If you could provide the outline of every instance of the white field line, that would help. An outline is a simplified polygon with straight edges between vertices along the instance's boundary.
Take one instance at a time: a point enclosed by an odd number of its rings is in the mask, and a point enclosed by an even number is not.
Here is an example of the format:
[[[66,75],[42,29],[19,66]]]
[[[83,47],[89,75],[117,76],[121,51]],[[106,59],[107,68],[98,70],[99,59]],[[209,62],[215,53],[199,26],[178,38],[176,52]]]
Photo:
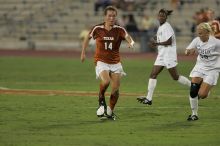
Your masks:
[[[41,90],[23,89],[16,89],[0,88],[0,94],[5,94],[22,95],[46,95],[53,96],[57,95],[70,96],[87,96],[91,97],[98,96],[98,91],[74,91],[56,90]],[[127,96],[136,97],[144,95],[144,93],[130,93],[122,92],[121,91],[120,96]],[[170,94],[172,93],[165,93],[167,94],[162,93],[158,94],[157,92],[156,96],[163,96],[176,97],[180,97],[180,95]],[[107,91],[106,96],[108,96],[111,94],[108,92]]]
[[[10,88],[2,87],[0,85],[0,90],[6,90]]]
[[[42,95],[53,96],[57,95],[68,96],[79,96],[94,97],[98,96],[98,91],[75,91],[57,90],[41,90],[23,89],[11,89],[3,87],[0,87],[0,94],[4,94],[21,95]],[[184,96],[182,94],[168,93],[156,93],[153,95],[158,96],[176,97],[180,97]],[[144,93],[135,93],[121,92],[120,95],[121,96],[137,97],[140,96],[144,95]],[[108,92],[107,91],[106,96],[108,96],[111,94]],[[220,98],[220,95],[215,96],[215,98]],[[186,94],[187,96],[187,93]]]
[[[25,94],[30,95],[28,94],[35,95],[58,95],[75,96],[97,96],[98,94],[98,92],[92,91],[73,91],[57,90],[40,90],[24,89],[12,89],[1,87],[0,89],[0,93],[3,94]],[[135,93],[127,93],[123,92],[119,94],[122,96],[139,96],[143,94]],[[110,95],[111,94],[107,92],[106,95]]]
[[[87,96],[92,97],[97,96],[97,92],[91,91],[73,91],[55,90],[40,90],[22,89],[11,89],[3,87],[0,87],[0,94],[6,94],[21,95],[19,94],[26,95],[49,95],[53,96],[55,95],[74,96]],[[142,105],[138,106],[117,106],[117,109],[146,109],[144,110],[151,109],[186,109],[190,107],[188,106],[149,106]],[[131,96],[136,97],[142,95],[144,95],[140,93],[127,93],[123,92],[119,94],[122,96]],[[182,97],[179,95],[177,95],[169,93],[161,93],[159,94],[154,94],[157,96],[161,96],[178,97]],[[79,109],[77,108],[83,109],[81,108],[92,109],[97,109],[97,106],[92,106],[88,107],[73,107],[73,109]],[[200,107],[198,108],[205,109],[213,109],[213,107]],[[215,96],[215,98],[220,98],[220,96]],[[106,94],[109,95],[109,93]]]

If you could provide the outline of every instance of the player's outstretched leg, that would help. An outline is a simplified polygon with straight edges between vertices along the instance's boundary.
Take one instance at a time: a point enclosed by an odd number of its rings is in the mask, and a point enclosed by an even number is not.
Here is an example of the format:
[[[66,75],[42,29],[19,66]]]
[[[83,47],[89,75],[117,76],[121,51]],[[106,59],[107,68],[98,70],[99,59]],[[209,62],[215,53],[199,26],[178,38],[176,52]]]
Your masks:
[[[152,105],[152,103],[153,93],[157,83],[157,79],[154,79],[150,78],[148,84],[148,91],[147,96],[141,96],[137,98],[138,102],[148,105]]]
[[[181,75],[180,75],[177,81],[181,84],[185,85],[189,87],[191,86],[191,81],[187,78]]]

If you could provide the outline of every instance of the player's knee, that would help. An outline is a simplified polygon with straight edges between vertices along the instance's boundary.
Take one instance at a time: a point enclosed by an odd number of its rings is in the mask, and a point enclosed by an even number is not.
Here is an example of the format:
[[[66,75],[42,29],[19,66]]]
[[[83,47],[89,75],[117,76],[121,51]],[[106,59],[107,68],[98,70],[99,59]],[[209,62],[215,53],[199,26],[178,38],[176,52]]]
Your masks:
[[[208,93],[201,91],[198,93],[198,97],[202,99],[204,99],[208,97]]]
[[[200,87],[200,84],[195,83],[191,83],[190,94],[191,98],[194,98],[198,96],[198,92]]]

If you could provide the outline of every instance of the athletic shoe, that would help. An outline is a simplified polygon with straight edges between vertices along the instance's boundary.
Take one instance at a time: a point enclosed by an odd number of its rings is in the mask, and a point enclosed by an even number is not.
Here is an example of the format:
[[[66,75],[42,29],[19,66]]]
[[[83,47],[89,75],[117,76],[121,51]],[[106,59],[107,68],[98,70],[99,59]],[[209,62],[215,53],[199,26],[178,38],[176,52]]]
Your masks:
[[[145,96],[141,96],[137,98],[138,102],[149,105],[152,105],[152,101],[147,99]]]
[[[111,113],[113,114],[109,115],[104,114],[104,115],[100,117],[100,120],[104,121],[105,120],[116,120],[116,116],[118,118],[113,112]]]
[[[111,116],[113,112],[109,106],[107,106],[107,116]]]
[[[97,110],[97,116],[99,117],[103,117],[105,113],[105,107],[103,106],[99,106],[99,108]]]
[[[97,110],[97,115],[98,117],[102,117],[106,115],[107,113],[107,107],[105,101],[104,100],[99,103],[99,108]]]
[[[116,116],[114,114],[110,116],[105,115],[101,117],[100,116],[100,120],[104,121],[107,120],[114,120],[115,121],[116,120]]]
[[[115,120],[116,118],[116,116],[113,112],[109,106],[107,106],[107,113],[106,117],[111,120]]]
[[[138,102],[142,102],[141,103],[147,98],[144,96],[139,96],[141,97],[137,97]]]
[[[115,115],[117,114],[114,114],[113,111],[111,115],[107,115],[107,118],[110,120],[116,120],[116,118],[119,118]]]
[[[189,121],[195,121],[199,119],[197,115],[189,115],[187,119]]]
[[[115,114],[110,115],[112,116],[108,116],[106,117],[110,120],[116,120],[116,118]]]

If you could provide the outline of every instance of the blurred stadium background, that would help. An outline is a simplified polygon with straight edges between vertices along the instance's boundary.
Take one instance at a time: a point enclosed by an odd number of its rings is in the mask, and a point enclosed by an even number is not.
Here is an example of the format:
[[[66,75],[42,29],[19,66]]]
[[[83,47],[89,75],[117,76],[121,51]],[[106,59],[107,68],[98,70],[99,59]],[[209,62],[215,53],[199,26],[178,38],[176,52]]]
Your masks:
[[[157,24],[156,19],[157,13],[160,8],[170,9],[174,10],[173,14],[168,20],[175,29],[177,38],[178,52],[182,52],[183,50],[188,44],[194,35],[192,31],[196,18],[194,17],[195,13],[204,11],[209,8],[214,9],[216,16],[220,16],[219,7],[220,0],[142,0],[67,0],[0,0],[0,45],[0,49],[20,49],[24,50],[28,49],[37,50],[75,50],[80,51],[81,47],[81,41],[87,29],[96,24],[102,22],[103,17],[102,12],[102,7],[111,4],[119,8],[119,23],[125,26],[134,37],[137,43],[137,51],[142,52],[149,52],[154,51],[147,48],[146,44],[147,40],[143,36],[144,32],[148,29],[148,36],[151,37],[155,32]],[[142,25],[142,19],[146,16],[149,18],[147,24],[146,28]],[[129,21],[131,14],[135,21],[136,22],[130,22],[132,18]],[[126,47],[122,47],[122,51],[129,51]]]
[[[187,122],[186,118],[190,112],[188,97],[189,89],[180,85],[171,79],[167,71],[163,71],[158,78],[158,84],[154,95],[155,100],[152,107],[141,106],[136,100],[136,96],[145,94],[149,75],[153,65],[155,53],[149,53],[155,51],[147,48],[147,40],[155,34],[157,26],[156,16],[160,8],[173,9],[173,14],[168,20],[175,29],[177,38],[178,52],[181,53],[191,40],[194,35],[194,26],[199,20],[206,21],[206,9],[214,9],[217,18],[220,14],[219,8],[220,0],[103,0],[4,0],[0,0],[0,101],[0,146],[113,146],[144,146],[148,145],[155,146],[216,146],[220,144],[220,108],[219,104],[220,94],[220,84],[214,87],[208,99],[200,102],[199,110],[201,114],[199,122]],[[121,95],[115,111],[120,118],[115,122],[109,121],[101,121],[96,117],[98,84],[99,80],[95,80],[94,64],[91,58],[82,65],[79,58],[82,40],[90,27],[101,22],[103,18],[101,9],[110,3],[118,7],[119,11],[118,22],[127,28],[137,43],[137,53],[123,53],[123,67],[128,75],[122,79],[122,85],[120,91]],[[179,55],[178,71],[187,77],[195,62],[195,56],[184,57]],[[120,50],[126,52],[131,51],[123,44]],[[91,43],[90,49],[94,49],[94,43]],[[145,22],[143,18],[148,18]]]

